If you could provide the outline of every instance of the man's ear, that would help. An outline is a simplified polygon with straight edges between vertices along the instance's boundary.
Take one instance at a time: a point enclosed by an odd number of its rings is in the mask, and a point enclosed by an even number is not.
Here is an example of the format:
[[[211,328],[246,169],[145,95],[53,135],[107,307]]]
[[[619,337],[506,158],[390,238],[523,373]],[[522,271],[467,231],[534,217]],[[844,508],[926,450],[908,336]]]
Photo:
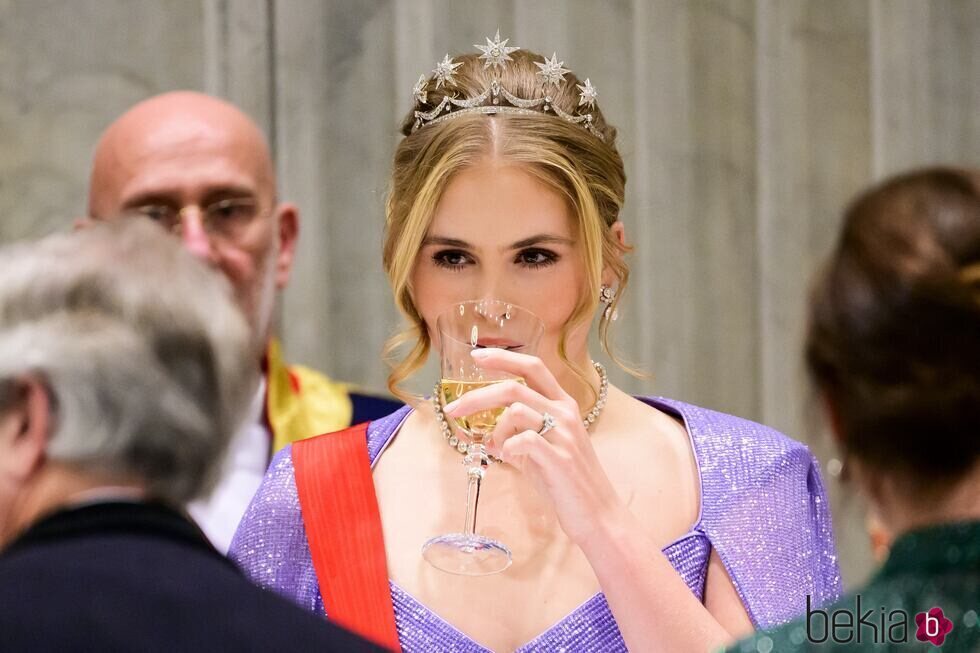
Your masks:
[[[286,286],[289,280],[298,242],[299,226],[299,212],[297,207],[290,203],[279,204],[276,210],[276,224],[278,243],[278,250],[275,265],[275,280],[277,288],[281,290]]]
[[[31,475],[43,460],[53,422],[50,411],[51,405],[50,395],[45,384],[35,377],[29,376],[14,380],[12,394],[0,416],[0,472],[5,476],[23,480]]]

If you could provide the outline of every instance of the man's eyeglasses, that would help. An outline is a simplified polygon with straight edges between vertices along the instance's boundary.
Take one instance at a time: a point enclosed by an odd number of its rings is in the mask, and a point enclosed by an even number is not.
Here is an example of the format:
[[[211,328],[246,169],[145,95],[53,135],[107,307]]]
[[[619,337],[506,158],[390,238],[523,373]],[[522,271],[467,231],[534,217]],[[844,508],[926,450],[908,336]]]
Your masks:
[[[192,203],[180,208],[166,204],[150,204],[134,207],[125,213],[148,218],[170,232],[179,233],[182,227],[186,212],[195,208],[201,212],[202,227],[209,236],[230,239],[236,238],[242,229],[257,217],[259,210],[258,203],[255,199],[244,197],[240,198],[227,198],[212,203],[202,208]]]

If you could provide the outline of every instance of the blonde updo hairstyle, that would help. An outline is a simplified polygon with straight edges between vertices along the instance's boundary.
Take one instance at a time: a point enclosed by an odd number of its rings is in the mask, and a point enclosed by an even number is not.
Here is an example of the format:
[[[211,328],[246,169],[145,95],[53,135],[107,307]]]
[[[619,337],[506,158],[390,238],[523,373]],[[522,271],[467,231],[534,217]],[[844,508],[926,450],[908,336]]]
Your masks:
[[[618,289],[612,307],[614,311],[628,283],[629,270],[622,256],[627,251],[610,228],[619,218],[624,201],[626,178],[622,159],[615,146],[616,132],[597,107],[591,109],[593,126],[602,135],[601,139],[583,127],[550,114],[468,114],[414,130],[414,110],[402,123],[403,138],[396,149],[386,211],[383,262],[398,307],[408,321],[408,327],[388,340],[383,351],[392,368],[387,387],[404,401],[413,398],[399,386],[425,363],[431,344],[426,326],[413,300],[410,282],[416,260],[442,195],[455,174],[491,156],[520,166],[565,198],[577,223],[573,226],[583,245],[587,284],[559,339],[559,357],[584,381],[587,373],[569,362],[565,339],[574,328],[590,320],[599,301],[602,270],[608,266],[616,276]],[[496,79],[512,93],[524,99],[550,97],[553,104],[568,114],[579,114],[578,78],[568,72],[563,82],[545,87],[534,62],[545,59],[531,51],[517,50],[504,69],[486,68],[476,53],[457,57],[453,61],[463,64],[454,72],[454,83],[436,88],[436,78],[429,79],[425,88],[427,102],[413,107],[427,112],[437,106],[446,94],[469,98],[478,95]],[[609,344],[609,314],[604,311],[600,319],[599,336],[602,349],[619,363]],[[396,352],[408,344],[412,347],[399,361]]]

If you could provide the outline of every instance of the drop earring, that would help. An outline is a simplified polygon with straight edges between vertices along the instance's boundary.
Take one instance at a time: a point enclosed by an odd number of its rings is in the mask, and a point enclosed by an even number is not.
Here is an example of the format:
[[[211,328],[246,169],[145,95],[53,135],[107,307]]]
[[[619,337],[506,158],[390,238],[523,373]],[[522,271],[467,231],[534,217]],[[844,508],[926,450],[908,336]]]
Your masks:
[[[604,318],[608,321],[614,321],[618,319],[618,312],[613,308],[613,304],[616,298],[616,293],[614,289],[607,285],[603,284],[600,288],[600,294],[599,298],[600,302],[606,305],[604,312]]]

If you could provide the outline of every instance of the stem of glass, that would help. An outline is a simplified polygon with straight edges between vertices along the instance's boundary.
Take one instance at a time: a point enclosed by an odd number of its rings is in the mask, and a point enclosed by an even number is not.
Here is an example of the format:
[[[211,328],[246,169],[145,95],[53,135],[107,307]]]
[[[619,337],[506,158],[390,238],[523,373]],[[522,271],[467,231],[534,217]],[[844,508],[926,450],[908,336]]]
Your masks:
[[[463,533],[469,535],[475,535],[477,513],[481,483],[490,459],[486,454],[484,447],[481,443],[472,443],[468,446],[467,454],[464,458],[464,463],[467,467],[468,481],[466,512]]]

